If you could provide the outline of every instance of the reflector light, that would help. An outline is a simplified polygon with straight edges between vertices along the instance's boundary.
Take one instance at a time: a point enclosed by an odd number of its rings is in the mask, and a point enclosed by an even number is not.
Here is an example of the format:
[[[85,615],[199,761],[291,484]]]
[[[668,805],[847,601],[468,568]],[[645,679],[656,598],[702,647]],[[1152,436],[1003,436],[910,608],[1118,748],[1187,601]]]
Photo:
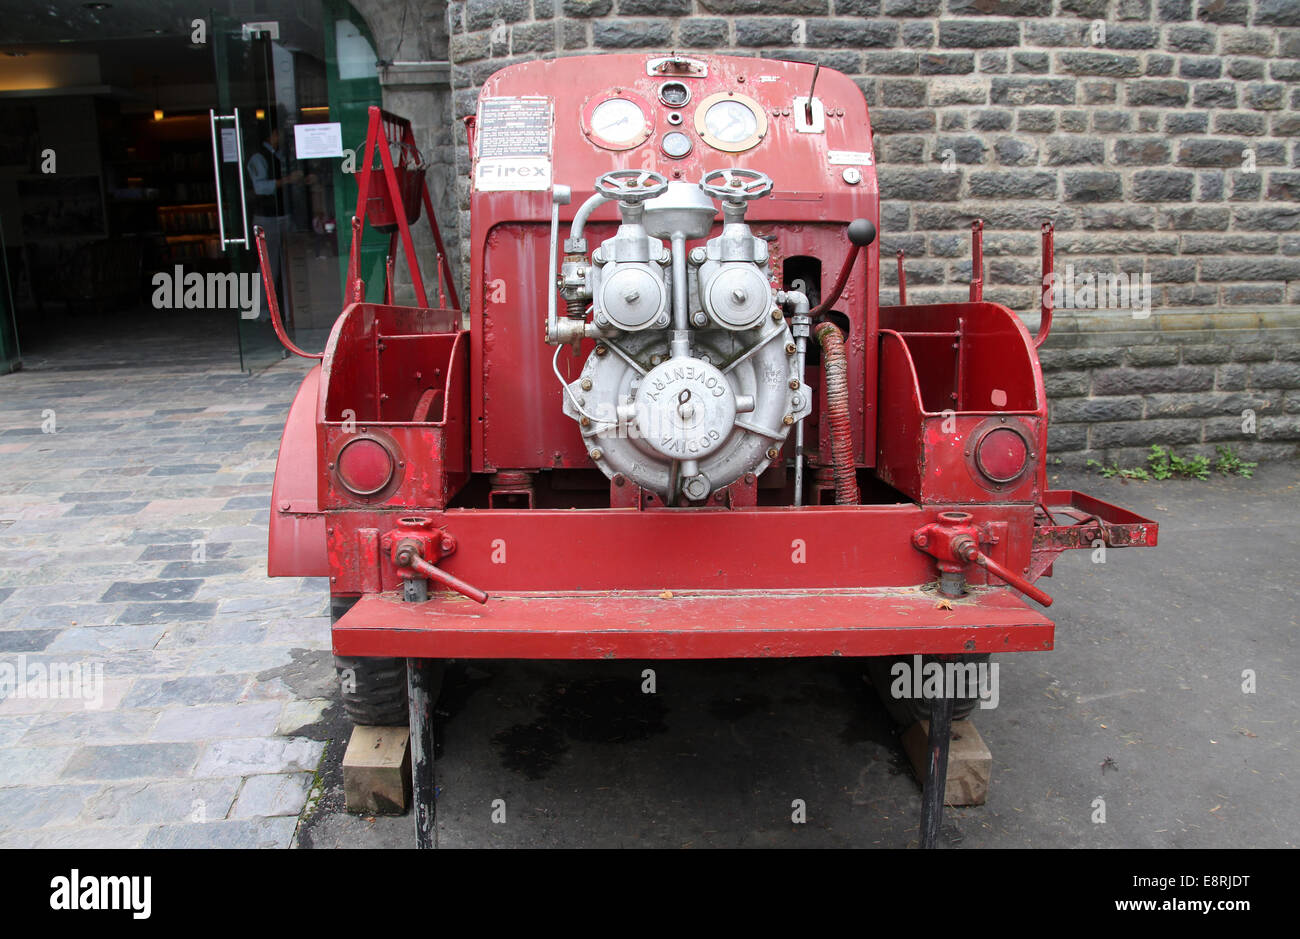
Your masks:
[[[345,445],[339,453],[337,460],[337,474],[344,487],[354,494],[366,496],[375,494],[385,488],[392,478],[394,466],[392,456],[384,446],[372,439],[358,438]]]
[[[981,472],[992,481],[999,483],[1009,482],[1021,474],[1027,462],[1028,450],[1025,440],[1019,433],[1007,428],[996,428],[983,436],[978,446],[976,454],[977,464]]]

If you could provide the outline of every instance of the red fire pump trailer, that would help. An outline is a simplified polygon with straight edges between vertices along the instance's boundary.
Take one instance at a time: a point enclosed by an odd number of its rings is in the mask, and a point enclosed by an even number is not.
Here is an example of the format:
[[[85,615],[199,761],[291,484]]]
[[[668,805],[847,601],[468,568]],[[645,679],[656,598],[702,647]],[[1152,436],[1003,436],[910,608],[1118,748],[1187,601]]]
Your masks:
[[[1036,350],[1051,324],[1047,293],[1037,339],[1007,307],[982,300],[981,225],[975,223],[969,303],[879,306],[878,193],[870,125],[864,95],[846,75],[805,64],[738,57],[618,54],[528,62],[501,69],[483,85],[471,130],[470,295],[466,329],[439,244],[439,308],[428,306],[409,229],[422,204],[438,237],[427,192],[412,182],[410,125],[373,110],[353,242],[354,258],[363,216],[394,231],[385,304],[367,302],[354,265],[347,306],[290,408],[274,482],[269,551],[270,576],[328,576],[345,702],[356,723],[410,723],[417,844],[433,845],[432,713],[437,662],[451,658],[595,659],[857,656],[878,676],[899,656],[968,664],[991,654],[1052,649],[1055,625],[1038,608],[1052,601],[1035,583],[1069,547],[1156,545],[1155,523],[1079,492],[1047,489],[1045,388]],[[942,812],[950,720],[973,704],[945,692],[931,700],[887,701],[896,717],[930,717],[930,766],[922,797],[921,845],[933,845]],[[400,235],[420,306],[391,304],[392,255]],[[1044,272],[1051,271],[1051,229],[1044,225]]]

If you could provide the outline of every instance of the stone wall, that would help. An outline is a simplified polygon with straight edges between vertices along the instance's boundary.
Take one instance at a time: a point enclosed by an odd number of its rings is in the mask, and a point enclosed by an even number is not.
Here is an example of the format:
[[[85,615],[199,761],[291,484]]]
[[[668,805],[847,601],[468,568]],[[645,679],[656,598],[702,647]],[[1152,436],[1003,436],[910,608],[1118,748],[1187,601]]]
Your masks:
[[[1068,314],[1057,321],[1040,353],[1049,401],[1049,455],[1062,465],[1082,465],[1089,459],[1130,466],[1143,464],[1152,444],[1168,445],[1180,453],[1214,455],[1216,445],[1227,445],[1248,460],[1291,458],[1300,453],[1300,310],[1280,309],[1264,314],[1213,311],[1156,313],[1144,320],[1114,313]]]
[[[482,80],[504,64],[545,55],[637,49],[713,51],[817,62],[854,76],[867,98],[876,135],[882,202],[882,258],[906,249],[909,298],[915,302],[959,297],[970,276],[968,225],[977,216],[986,219],[986,296],[1022,309],[1035,308],[1040,220],[1054,220],[1058,261],[1082,273],[1150,274],[1153,307],[1226,306],[1261,307],[1300,303],[1300,5],[1294,0],[515,0],[467,0],[447,5],[454,112],[459,117],[472,113]],[[893,264],[884,264],[886,294],[896,282]]]

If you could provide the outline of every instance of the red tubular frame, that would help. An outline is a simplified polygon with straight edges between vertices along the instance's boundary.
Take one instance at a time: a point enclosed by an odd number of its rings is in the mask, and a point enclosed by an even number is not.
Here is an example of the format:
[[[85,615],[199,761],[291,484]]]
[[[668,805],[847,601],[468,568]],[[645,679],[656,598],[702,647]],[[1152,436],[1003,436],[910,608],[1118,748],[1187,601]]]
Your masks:
[[[1041,228],[1042,242],[1042,272],[1040,310],[1040,321],[1034,344],[1036,349],[1041,347],[1050,333],[1052,323],[1053,305],[1052,279],[1054,264],[1054,227],[1052,221],[1044,221]]]

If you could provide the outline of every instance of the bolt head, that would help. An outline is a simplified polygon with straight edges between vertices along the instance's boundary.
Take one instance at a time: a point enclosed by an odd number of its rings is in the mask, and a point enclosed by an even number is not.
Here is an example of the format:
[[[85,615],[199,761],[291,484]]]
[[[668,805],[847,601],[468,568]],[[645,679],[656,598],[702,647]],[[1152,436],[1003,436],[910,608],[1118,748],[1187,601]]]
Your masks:
[[[768,459],[776,459],[779,454],[779,449],[775,447],[771,447],[766,451],[766,455]]]
[[[589,391],[592,389],[593,385],[592,381],[587,378],[581,379],[580,387],[585,391]]]
[[[589,453],[589,457],[594,461],[598,461],[602,459],[603,455],[602,451],[598,448],[593,448]]]

